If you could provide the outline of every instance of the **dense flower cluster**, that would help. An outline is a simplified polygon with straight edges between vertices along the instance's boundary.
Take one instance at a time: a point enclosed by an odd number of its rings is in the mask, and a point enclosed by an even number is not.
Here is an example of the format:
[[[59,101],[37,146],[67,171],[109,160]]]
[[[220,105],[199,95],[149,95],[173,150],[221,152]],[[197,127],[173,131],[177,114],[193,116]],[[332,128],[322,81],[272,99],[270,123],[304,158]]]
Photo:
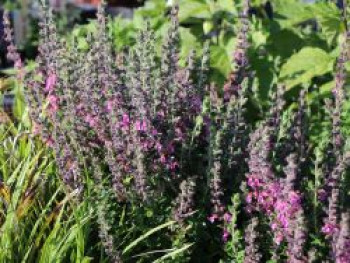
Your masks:
[[[282,180],[275,176],[270,163],[264,158],[268,155],[264,152],[270,151],[268,149],[252,148],[251,152],[249,164],[250,173],[247,174],[247,184],[249,187],[250,191],[247,195],[246,200],[249,212],[259,211],[262,212],[271,219],[270,227],[274,232],[274,241],[279,245],[284,239],[292,236],[294,230],[292,226],[297,218],[297,214],[302,211],[301,202],[301,196],[299,192],[294,189],[293,185],[297,172],[296,155],[290,155],[287,160],[288,164],[285,170],[286,175],[286,179]],[[263,141],[263,145],[266,145],[267,141]],[[263,134],[262,136],[267,136]]]
[[[335,261],[337,263],[342,263],[349,262],[350,260],[350,248],[349,250],[350,244],[350,220],[349,213],[347,212],[342,214],[342,217],[340,226],[340,230],[335,247],[334,255]]]
[[[327,103],[332,121],[332,135],[323,167],[324,185],[316,189],[323,198],[320,207],[327,207],[325,215],[314,203],[314,223],[306,216],[306,210],[310,204],[310,186],[305,183],[311,173],[312,149],[308,136],[307,90],[301,90],[296,109],[285,112],[284,86],[280,84],[272,94],[272,103],[263,119],[255,124],[246,122],[246,104],[250,95],[253,76],[250,72],[248,59],[249,37],[249,0],[244,0],[237,35],[237,46],[233,55],[234,68],[222,90],[209,82],[210,47],[207,42],[200,57],[193,50],[184,62],[180,64],[179,6],[175,4],[170,10],[170,25],[159,56],[154,34],[149,25],[138,33],[136,44],[125,53],[115,54],[109,39],[104,3],[98,8],[96,32],[86,34],[87,49],[79,49],[74,38],[70,44],[58,38],[52,12],[44,6],[40,26],[39,54],[36,60],[37,66],[33,72],[25,72],[19,55],[14,45],[8,19],[5,14],[6,40],[9,44],[9,57],[19,70],[19,80],[23,81],[34,134],[38,135],[54,152],[58,172],[68,191],[76,191],[83,199],[88,181],[94,181],[96,196],[98,233],[107,254],[113,262],[121,262],[123,256],[113,235],[113,220],[109,219],[115,206],[133,210],[129,207],[153,208],[165,203],[169,209],[163,212],[185,229],[210,229],[218,226],[221,232],[220,243],[241,242],[245,246],[235,254],[244,255],[245,263],[282,259],[292,263],[311,261],[311,257],[319,257],[310,241],[309,233],[328,242],[319,254],[338,263],[349,262],[349,214],[344,212],[346,207],[342,198],[342,181],[350,160],[341,131],[341,117],[345,95],[344,87],[347,38],[338,59],[334,100]],[[234,192],[244,200],[244,211],[239,216],[227,208],[234,202],[230,198]],[[260,232],[270,229],[263,242]],[[323,219],[322,233],[315,233]],[[192,221],[193,217],[200,222],[200,228]],[[307,227],[315,223],[315,230]]]

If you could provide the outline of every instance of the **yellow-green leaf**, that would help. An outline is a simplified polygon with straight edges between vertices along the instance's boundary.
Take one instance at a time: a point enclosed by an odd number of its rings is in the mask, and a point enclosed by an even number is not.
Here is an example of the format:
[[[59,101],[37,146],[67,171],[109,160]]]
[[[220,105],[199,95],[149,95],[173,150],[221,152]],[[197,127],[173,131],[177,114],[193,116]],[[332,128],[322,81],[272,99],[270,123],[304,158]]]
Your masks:
[[[287,86],[287,89],[289,89],[300,84],[306,84],[310,82],[313,78],[317,76],[321,76],[331,71],[333,67],[334,62],[334,58],[329,54],[323,50],[319,48],[305,47],[295,54],[282,66],[280,74],[280,80],[284,82]]]

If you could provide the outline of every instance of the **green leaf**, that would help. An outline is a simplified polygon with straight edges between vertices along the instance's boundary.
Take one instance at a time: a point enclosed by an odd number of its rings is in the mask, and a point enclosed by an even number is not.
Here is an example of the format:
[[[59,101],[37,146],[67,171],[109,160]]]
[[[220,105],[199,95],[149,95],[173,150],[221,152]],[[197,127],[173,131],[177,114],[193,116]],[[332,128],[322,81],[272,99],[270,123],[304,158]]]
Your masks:
[[[260,31],[253,31],[252,34],[251,39],[252,37],[252,41],[254,45],[254,47],[257,47],[265,45],[267,41],[267,36],[264,32]]]
[[[331,80],[333,81],[330,81],[322,85],[319,89],[320,95],[329,95],[332,90],[335,86],[336,85],[335,80]]]
[[[165,262],[163,261],[170,258],[174,259],[176,255],[180,254],[184,252],[188,249],[194,244],[192,243],[188,244],[186,244],[182,247],[163,256],[155,261],[154,262],[154,263],[158,263]]]
[[[154,214],[152,210],[150,209],[146,209],[146,217],[151,218]]]
[[[280,79],[286,83],[288,89],[303,83],[309,83],[314,77],[323,75],[331,71],[333,67],[334,58],[323,50],[318,48],[306,47],[295,54],[282,66],[280,74]]]
[[[141,236],[128,245],[123,251],[122,253],[123,255],[127,253],[129,251],[136,246],[145,239],[155,233],[165,228],[174,224],[175,224],[175,221],[170,221],[168,222],[167,222],[154,228],[153,228],[146,233]]]
[[[18,70],[15,68],[10,68],[6,69],[0,70],[0,73],[10,76],[16,76],[17,73],[18,75]],[[36,63],[32,61],[28,61],[24,67],[24,70],[27,72],[33,71],[36,67],[37,65]]]
[[[164,13],[167,7],[166,6],[166,1],[162,0],[148,0],[150,1],[145,1],[145,3],[144,7],[137,9],[136,10],[134,14],[136,16],[141,17],[145,17],[152,18],[159,17],[159,15]]]
[[[219,0],[216,2],[218,6],[221,10],[228,11],[228,12],[235,13],[237,10],[236,5],[233,0]]]
[[[84,257],[82,261],[82,263],[88,263],[93,262],[91,261],[95,258],[89,257]]]
[[[321,26],[321,30],[326,39],[328,44],[330,45],[334,41],[336,36],[340,32],[342,23],[341,16],[341,12],[333,2],[329,3],[320,2],[312,6],[312,10],[315,16],[315,17]]]
[[[200,47],[200,45],[195,35],[191,33],[190,29],[181,27],[180,30],[181,45],[180,56],[183,60],[182,62],[187,61],[187,58],[191,50],[195,50],[198,51]]]
[[[229,55],[225,48],[220,46],[211,46],[210,51],[211,58],[210,59],[210,63],[211,67],[216,69],[225,76],[226,76],[230,73],[231,69],[231,60]]]
[[[287,29],[283,29],[269,35],[268,39],[267,40],[267,47],[270,54],[277,57],[282,57],[280,58],[284,59],[288,58],[296,52],[298,52],[305,44],[304,40],[295,32],[293,30]]]
[[[334,80],[327,82],[317,88],[319,89],[312,92],[310,92],[307,96],[307,100],[311,101],[318,100],[322,98],[329,97],[330,94],[332,90],[335,86],[335,80]]]
[[[301,0],[273,0],[272,3],[274,7],[274,10],[276,14],[276,18],[280,20],[280,24],[284,27],[291,27],[295,25],[310,19],[314,19],[314,15],[310,7],[312,5],[303,3]]]
[[[191,18],[209,19],[211,16],[210,10],[210,6],[205,3],[204,1],[198,0],[183,0],[181,1],[180,2],[180,6],[184,6],[184,8],[180,8],[179,11],[179,22],[183,22]]]

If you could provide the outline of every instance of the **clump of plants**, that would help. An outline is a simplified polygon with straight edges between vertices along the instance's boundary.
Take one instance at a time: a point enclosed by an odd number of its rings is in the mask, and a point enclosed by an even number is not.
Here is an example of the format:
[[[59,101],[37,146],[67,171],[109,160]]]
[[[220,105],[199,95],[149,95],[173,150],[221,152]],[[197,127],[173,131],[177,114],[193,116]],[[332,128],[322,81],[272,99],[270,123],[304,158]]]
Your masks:
[[[75,40],[68,42],[60,39],[50,10],[43,6],[40,35],[39,52],[33,72],[26,71],[13,43],[9,23],[5,22],[9,56],[19,73],[17,79],[23,83],[34,134],[38,136],[52,149],[58,174],[65,186],[67,194],[74,193],[74,204],[89,202],[94,212],[96,230],[87,237],[92,246],[102,245],[106,254],[111,262],[258,262],[316,262],[328,260],[340,263],[350,262],[350,244],[348,200],[349,180],[346,176],[350,157],[346,139],[341,129],[345,111],[345,64],[348,59],[347,49],[349,34],[346,33],[336,67],[336,84],[333,90],[333,97],[325,102],[317,120],[327,122],[330,129],[316,143],[310,138],[314,131],[315,116],[309,110],[307,89],[303,89],[293,107],[287,107],[284,98],[284,84],[271,88],[270,106],[263,119],[253,123],[247,111],[253,92],[253,76],[247,56],[249,45],[249,0],[244,0],[241,7],[240,24],[236,32],[237,44],[233,54],[234,69],[222,88],[208,82],[209,66],[209,46],[205,45],[202,54],[190,53],[184,66],[179,60],[180,46],[179,38],[178,5],[172,7],[170,16],[171,24],[159,53],[155,44],[155,37],[148,25],[139,32],[136,45],[126,53],[114,53],[109,35],[103,3],[99,8],[96,33],[86,35],[87,47],[79,49]]]

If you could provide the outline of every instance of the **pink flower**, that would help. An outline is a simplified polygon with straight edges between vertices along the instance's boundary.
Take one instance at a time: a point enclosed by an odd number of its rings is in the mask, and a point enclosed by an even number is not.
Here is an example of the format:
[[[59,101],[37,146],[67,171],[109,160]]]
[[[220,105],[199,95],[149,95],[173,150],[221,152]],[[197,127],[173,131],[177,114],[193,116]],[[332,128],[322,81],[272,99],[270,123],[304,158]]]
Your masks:
[[[287,203],[281,200],[277,200],[276,205],[276,210],[282,211],[286,210]]]
[[[47,79],[46,82],[45,88],[44,91],[49,93],[53,91],[55,85],[57,80],[57,78],[55,74],[50,74]]]
[[[166,158],[164,154],[162,154],[160,158],[160,162],[163,164],[167,163],[166,162]]]
[[[53,147],[54,141],[52,137],[51,137],[47,138],[47,140],[45,142],[47,146],[52,147]]]
[[[253,196],[251,195],[253,195],[251,192],[247,194],[246,198],[246,202],[249,204],[253,203],[252,202],[253,197],[252,199]]]
[[[164,118],[165,116],[165,114],[163,110],[161,110],[157,112],[157,116],[161,118]]]
[[[326,223],[322,228],[321,230],[324,234],[328,236],[332,235],[338,231],[338,226],[334,224],[330,223]]]
[[[173,143],[170,143],[169,145],[168,143],[167,150],[169,153],[173,153],[175,150]]]
[[[201,99],[197,96],[196,96],[194,97],[193,97],[192,101],[192,105],[196,112],[198,112],[200,109],[202,105],[202,103]]]
[[[299,205],[301,200],[300,199],[300,198],[299,194],[296,192],[292,191],[289,195],[289,201],[291,204],[292,205]]]
[[[278,224],[276,222],[272,222],[274,223],[271,223],[271,228],[274,232],[278,227]]]
[[[279,245],[289,233],[290,229],[290,222],[295,219],[296,214],[301,208],[301,197],[299,193],[295,191],[284,191],[285,185],[278,180],[263,180],[259,174],[252,173],[248,175],[247,183],[251,190],[246,196],[246,200],[249,209],[263,212],[272,219],[270,224],[271,228],[275,233],[274,241]],[[262,168],[262,174],[269,174],[270,172],[268,168]]]
[[[280,245],[283,240],[284,239],[283,234],[282,232],[278,232],[275,234],[274,241],[277,245]]]
[[[344,245],[340,248],[337,249],[340,250],[337,254],[339,254],[336,257],[336,263],[349,263],[350,261],[350,240],[347,240]]]
[[[23,65],[21,60],[16,60],[14,64],[15,68],[19,68],[18,69],[22,68]]]
[[[157,141],[155,146],[158,152],[161,152],[163,148],[162,144],[158,142]]]
[[[154,136],[158,135],[158,131],[155,129],[152,130],[152,135]]]
[[[32,131],[34,135],[37,135],[41,133],[42,129],[41,125],[38,124],[34,122],[33,125]]]
[[[212,215],[208,217],[208,221],[212,223],[213,223],[220,218],[218,216],[217,214],[212,214]]]
[[[226,212],[223,216],[223,218],[226,223],[230,223],[232,220],[232,214],[228,212]]]
[[[135,129],[138,131],[143,131],[143,132],[147,130],[147,126],[145,121],[136,121],[135,125]]]
[[[335,97],[338,93],[338,90],[339,89],[336,88],[332,89],[332,92]]]
[[[48,98],[49,103],[53,104],[57,104],[58,100],[58,97],[54,95],[49,95]]]
[[[85,118],[85,120],[89,125],[91,127],[95,127],[97,123],[96,117],[91,116],[93,115],[88,114]]]
[[[179,141],[183,141],[185,139],[185,135],[180,127],[176,127],[178,128],[175,128],[176,140]]]
[[[76,107],[76,109],[79,113],[80,112],[84,109],[84,105],[81,103],[79,103]]]
[[[277,216],[281,224],[284,229],[287,229],[289,225],[289,222],[287,216],[284,214],[278,214],[278,216]]]
[[[152,148],[152,144],[153,146],[152,142],[148,141],[144,141],[142,144],[142,148],[146,151]]]
[[[227,242],[229,237],[230,237],[230,233],[226,230],[228,229],[224,229],[222,237],[223,242],[227,243],[225,242]]]
[[[108,112],[111,112],[113,110],[114,106],[114,101],[112,100],[108,100],[107,103],[106,108]]]
[[[318,199],[321,201],[326,201],[328,196],[328,194],[325,189],[319,189],[317,195],[318,193]]]
[[[49,106],[49,110],[53,112],[56,112],[58,109],[58,102],[59,100],[57,96],[53,95],[49,95],[48,98]]]
[[[249,186],[253,188],[259,187],[260,185],[259,179],[251,177],[249,178],[248,179],[248,186]]]
[[[121,127],[125,129],[126,128],[128,128],[130,124],[130,120],[129,115],[128,115],[124,113],[122,117]]]
[[[174,161],[171,162],[169,167],[171,171],[174,171],[179,167],[178,162]]]

